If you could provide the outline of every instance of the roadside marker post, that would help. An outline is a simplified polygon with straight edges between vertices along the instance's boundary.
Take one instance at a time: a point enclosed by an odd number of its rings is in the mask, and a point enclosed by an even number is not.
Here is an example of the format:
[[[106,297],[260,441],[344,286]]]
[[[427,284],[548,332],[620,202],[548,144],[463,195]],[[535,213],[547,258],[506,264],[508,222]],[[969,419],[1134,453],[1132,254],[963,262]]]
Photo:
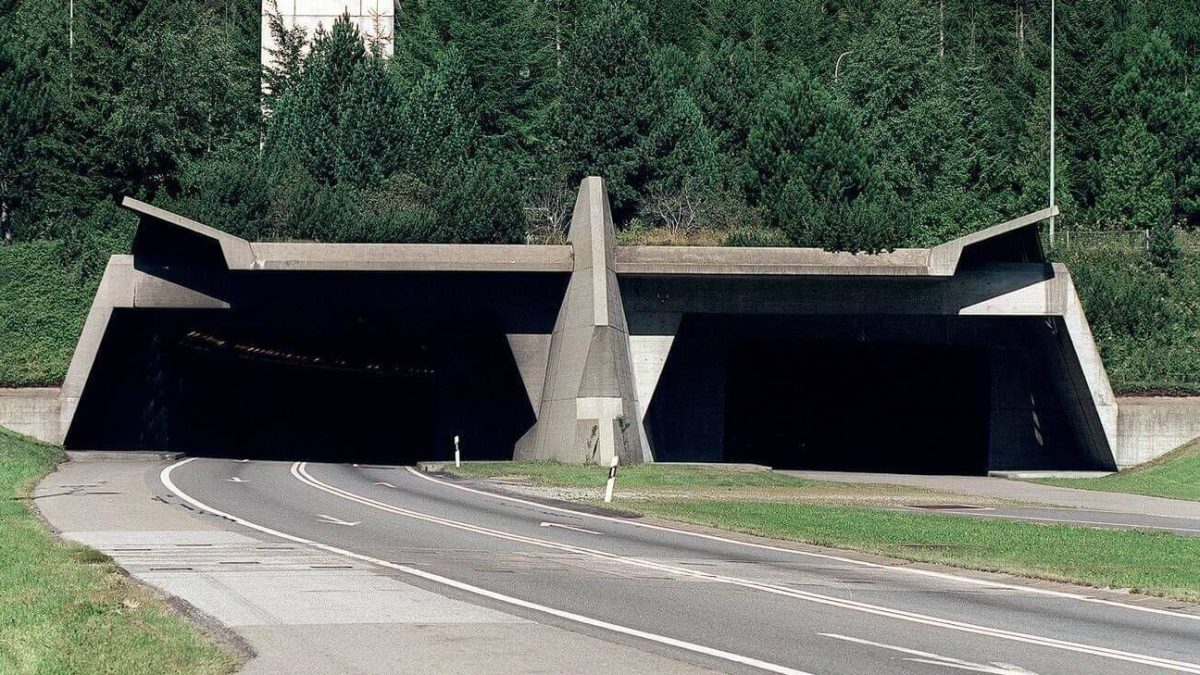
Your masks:
[[[617,470],[617,467],[619,463],[619,457],[615,455],[611,458],[609,473],[605,490],[604,501],[606,503],[611,503]]]
[[[454,443],[455,451],[454,455],[456,468],[461,468],[461,460],[460,439],[459,435],[454,435]]]

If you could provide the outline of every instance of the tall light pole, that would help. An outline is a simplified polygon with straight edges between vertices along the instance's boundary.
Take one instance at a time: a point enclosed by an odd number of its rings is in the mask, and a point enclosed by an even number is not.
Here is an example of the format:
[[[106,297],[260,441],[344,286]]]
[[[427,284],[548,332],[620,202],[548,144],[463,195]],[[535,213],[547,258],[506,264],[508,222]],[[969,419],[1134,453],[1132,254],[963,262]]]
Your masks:
[[[1056,31],[1055,20],[1055,0],[1051,0],[1050,31],[1050,147],[1049,205],[1052,210],[1055,205],[1055,35]],[[1052,248],[1055,244],[1055,216],[1051,215],[1049,221],[1049,243]]]

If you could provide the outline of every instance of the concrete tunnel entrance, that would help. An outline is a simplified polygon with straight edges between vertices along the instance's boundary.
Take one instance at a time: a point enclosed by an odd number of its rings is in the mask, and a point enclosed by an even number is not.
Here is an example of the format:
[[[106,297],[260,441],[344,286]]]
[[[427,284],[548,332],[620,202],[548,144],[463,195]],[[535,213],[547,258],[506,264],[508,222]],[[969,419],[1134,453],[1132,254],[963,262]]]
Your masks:
[[[516,440],[533,424],[534,415],[503,333],[478,320],[445,315],[378,312],[353,312],[145,310],[115,313],[65,445],[69,448],[169,450],[192,455],[399,464],[451,457],[453,435],[462,435],[465,452],[473,459],[509,459]]]
[[[1078,445],[1063,404],[1061,365],[1053,361],[1054,327],[1039,319],[1003,320],[967,317],[846,315],[842,316],[688,315],[683,318],[644,419],[656,461],[742,462],[797,469],[981,475],[993,469],[1094,468],[1097,461]]]
[[[726,392],[725,457],[726,461],[760,463],[779,468],[920,473],[984,474],[988,467],[988,424],[990,392],[986,355],[978,350],[917,345],[752,340],[741,340],[730,347]]]

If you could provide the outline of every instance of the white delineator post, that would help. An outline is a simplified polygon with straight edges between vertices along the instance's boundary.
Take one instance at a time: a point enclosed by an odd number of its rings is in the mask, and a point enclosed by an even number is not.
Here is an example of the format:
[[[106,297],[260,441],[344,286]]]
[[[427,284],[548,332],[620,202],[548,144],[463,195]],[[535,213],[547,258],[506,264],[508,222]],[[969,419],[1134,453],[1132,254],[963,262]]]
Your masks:
[[[456,468],[461,468],[461,460],[460,439],[459,435],[454,435],[454,443],[455,451],[454,455],[455,463]]]
[[[611,458],[609,473],[606,485],[604,499],[604,503],[611,503],[615,481],[617,469],[619,462],[619,457],[615,455]]]

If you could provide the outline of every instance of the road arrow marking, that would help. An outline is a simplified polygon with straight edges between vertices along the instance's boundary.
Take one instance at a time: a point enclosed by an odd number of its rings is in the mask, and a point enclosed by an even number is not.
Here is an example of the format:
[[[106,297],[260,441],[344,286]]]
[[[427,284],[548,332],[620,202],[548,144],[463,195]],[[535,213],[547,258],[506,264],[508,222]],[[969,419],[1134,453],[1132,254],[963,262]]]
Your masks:
[[[913,649],[832,633],[820,633],[820,635],[836,639],[894,651],[915,656],[916,658],[909,657],[902,660],[994,675],[1034,675],[1032,672],[1015,665],[996,662],[989,664],[982,664]]]
[[[384,481],[379,481],[374,483],[374,484],[391,488],[396,488],[396,486],[388,482]]]
[[[600,536],[603,536],[603,533],[580,527],[565,524],[549,522],[541,522],[539,527],[553,527],[587,533]]]
[[[251,460],[247,459],[237,459],[233,462],[240,463],[247,463]]]
[[[239,477],[231,477],[225,480],[229,482],[240,483],[245,483],[250,482]]]
[[[346,521],[323,514],[318,514],[318,520],[325,523],[334,524],[351,527],[358,525],[362,521]]]

